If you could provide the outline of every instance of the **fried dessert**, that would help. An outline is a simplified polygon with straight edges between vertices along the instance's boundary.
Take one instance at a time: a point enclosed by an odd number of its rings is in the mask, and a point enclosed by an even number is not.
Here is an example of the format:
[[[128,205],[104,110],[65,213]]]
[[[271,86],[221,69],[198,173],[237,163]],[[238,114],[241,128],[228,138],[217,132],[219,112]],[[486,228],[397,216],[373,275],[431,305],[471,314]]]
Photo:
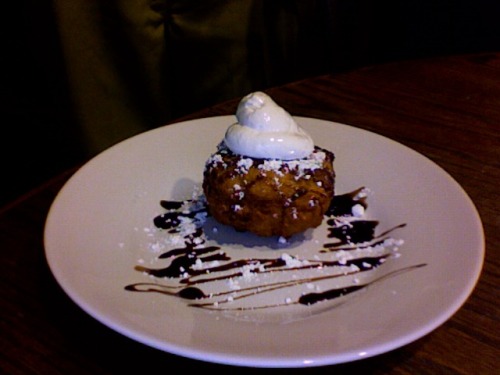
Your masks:
[[[239,231],[248,231],[261,236],[280,236],[285,238],[320,225],[334,195],[334,186],[335,176],[333,164],[334,156],[332,152],[315,146],[311,138],[284,109],[280,107],[268,96],[260,91],[248,95],[241,100],[236,113],[238,122],[229,127],[222,142],[218,146],[217,151],[211,155],[205,164],[203,186],[209,212],[220,223],[232,226]]]

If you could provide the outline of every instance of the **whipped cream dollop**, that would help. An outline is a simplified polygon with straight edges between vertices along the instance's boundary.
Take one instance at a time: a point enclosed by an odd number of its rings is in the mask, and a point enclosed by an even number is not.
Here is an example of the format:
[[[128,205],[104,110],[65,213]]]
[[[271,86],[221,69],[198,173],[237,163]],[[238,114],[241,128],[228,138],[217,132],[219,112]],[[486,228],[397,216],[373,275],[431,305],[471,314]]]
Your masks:
[[[228,148],[234,153],[255,158],[263,158],[289,160],[304,158],[310,155],[314,149],[314,143],[312,139],[295,121],[289,113],[275,103],[269,96],[262,92],[255,92],[246,96],[240,101],[236,113],[237,123],[230,126],[226,132],[224,141]]]

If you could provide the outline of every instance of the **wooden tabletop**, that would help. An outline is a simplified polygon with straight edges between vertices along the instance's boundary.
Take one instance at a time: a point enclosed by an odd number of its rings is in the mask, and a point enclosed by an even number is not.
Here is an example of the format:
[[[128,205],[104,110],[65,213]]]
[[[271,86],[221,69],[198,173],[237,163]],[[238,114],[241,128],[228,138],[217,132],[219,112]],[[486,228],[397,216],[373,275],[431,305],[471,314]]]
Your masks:
[[[294,115],[324,119],[348,124],[389,137],[425,155],[447,171],[464,189],[477,207],[483,223],[486,240],[486,257],[481,277],[473,293],[461,309],[444,324],[423,338],[394,351],[352,363],[285,371],[338,374],[368,373],[373,374],[491,374],[500,372],[499,316],[500,201],[500,54],[491,53],[395,63],[365,68],[341,74],[320,76],[266,90],[276,101]],[[132,369],[140,369],[142,374],[168,373],[171,369],[232,372],[234,367],[202,362],[176,356],[142,345],[115,332],[91,318],[68,298],[53,278],[45,260],[43,241],[44,222],[49,208],[58,191],[76,169],[62,174],[0,210],[1,285],[0,312],[0,374],[121,374]],[[218,115],[233,114],[239,97],[191,115],[181,120]],[[251,373],[262,370],[241,367],[240,372]]]

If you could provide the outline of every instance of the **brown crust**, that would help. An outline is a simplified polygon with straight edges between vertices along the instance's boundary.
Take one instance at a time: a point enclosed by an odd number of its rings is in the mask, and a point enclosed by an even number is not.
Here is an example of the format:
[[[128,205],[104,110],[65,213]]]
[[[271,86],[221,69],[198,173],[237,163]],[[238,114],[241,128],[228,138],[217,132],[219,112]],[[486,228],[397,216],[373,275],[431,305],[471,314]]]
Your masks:
[[[249,166],[249,159],[232,153],[223,144],[207,162],[204,173],[203,188],[210,214],[219,222],[232,226],[239,231],[249,231],[261,236],[282,236],[287,238],[306,229],[319,226],[334,194],[334,185],[335,175],[333,165],[334,156],[331,152],[316,147],[314,153],[316,159],[321,154],[320,165],[316,161],[316,167],[299,167],[292,163],[280,162],[273,168],[263,168],[265,160],[252,158]]]

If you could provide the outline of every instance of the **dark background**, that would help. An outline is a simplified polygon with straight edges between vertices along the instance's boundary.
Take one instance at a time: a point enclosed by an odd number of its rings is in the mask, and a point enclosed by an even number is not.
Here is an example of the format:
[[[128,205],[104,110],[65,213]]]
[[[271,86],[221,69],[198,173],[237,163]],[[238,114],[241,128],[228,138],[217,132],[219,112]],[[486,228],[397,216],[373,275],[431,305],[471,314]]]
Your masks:
[[[74,140],[76,136],[75,121],[66,80],[65,67],[62,57],[55,20],[52,13],[51,2],[47,0],[24,0],[4,3],[2,12],[0,94],[0,164],[1,170],[0,207],[21,196],[34,187],[63,170],[83,161],[88,157]],[[279,76],[271,77],[266,85],[276,85],[318,74],[339,72],[369,65],[416,58],[494,51],[500,51],[500,2],[495,0],[397,1],[338,0],[325,2],[325,7],[335,14],[330,28],[325,33],[323,42],[328,45],[321,57],[309,65],[305,63]],[[198,106],[208,106],[213,104],[209,97]],[[198,108],[185,108],[186,113]]]

